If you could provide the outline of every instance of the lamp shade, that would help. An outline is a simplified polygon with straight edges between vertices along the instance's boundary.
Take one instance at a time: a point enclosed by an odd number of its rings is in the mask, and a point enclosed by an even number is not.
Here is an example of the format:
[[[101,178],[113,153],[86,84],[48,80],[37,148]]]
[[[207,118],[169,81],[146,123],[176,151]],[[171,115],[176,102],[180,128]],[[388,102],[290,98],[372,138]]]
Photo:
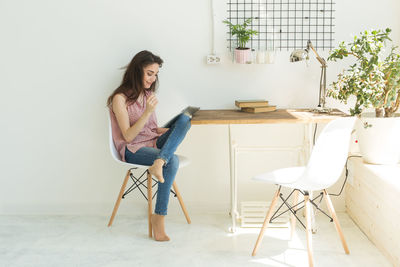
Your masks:
[[[295,50],[291,53],[290,58],[290,62],[294,62],[306,60],[309,58],[308,55],[308,51],[304,49],[299,49],[301,50]]]

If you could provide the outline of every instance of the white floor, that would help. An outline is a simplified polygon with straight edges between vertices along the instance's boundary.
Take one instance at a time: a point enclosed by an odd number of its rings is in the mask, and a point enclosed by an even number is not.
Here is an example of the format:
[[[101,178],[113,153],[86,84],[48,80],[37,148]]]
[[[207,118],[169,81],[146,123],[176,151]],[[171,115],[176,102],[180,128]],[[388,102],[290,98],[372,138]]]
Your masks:
[[[259,229],[241,229],[235,234],[228,233],[229,215],[223,214],[191,213],[192,224],[188,225],[180,213],[170,214],[167,219],[167,232],[171,238],[170,242],[159,243],[147,238],[147,222],[144,213],[128,216],[117,216],[112,227],[107,229],[108,217],[56,216],[0,216],[0,266],[97,266],[227,266],[308,266],[305,233],[299,224],[294,239],[289,241],[289,228],[268,229],[258,253],[255,257],[250,257]],[[345,255],[333,224],[319,214],[318,219],[318,231],[313,236],[314,255],[316,266],[342,266],[383,267],[391,265],[379,251],[344,213],[338,213],[339,218],[350,249],[350,255]]]

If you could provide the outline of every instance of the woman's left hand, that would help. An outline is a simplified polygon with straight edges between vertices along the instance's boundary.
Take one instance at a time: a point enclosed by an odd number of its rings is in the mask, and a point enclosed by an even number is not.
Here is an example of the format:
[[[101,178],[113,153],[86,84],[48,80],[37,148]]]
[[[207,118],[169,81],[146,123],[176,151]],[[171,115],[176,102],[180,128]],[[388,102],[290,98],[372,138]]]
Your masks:
[[[169,130],[169,128],[157,128],[157,133],[162,134],[163,134]]]

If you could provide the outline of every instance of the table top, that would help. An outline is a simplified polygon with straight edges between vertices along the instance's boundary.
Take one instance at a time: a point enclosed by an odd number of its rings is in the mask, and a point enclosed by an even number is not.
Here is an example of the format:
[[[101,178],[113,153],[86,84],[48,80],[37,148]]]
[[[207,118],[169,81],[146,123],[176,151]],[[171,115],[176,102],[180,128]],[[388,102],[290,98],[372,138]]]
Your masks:
[[[249,113],[243,112],[237,109],[235,110],[222,109],[218,110],[200,110],[195,113],[191,121],[192,125],[209,124],[265,124],[288,123],[326,123],[334,119],[341,117],[348,116],[348,115],[337,109],[333,109],[330,113],[320,113],[314,112],[310,109],[277,109],[276,111],[261,113]]]

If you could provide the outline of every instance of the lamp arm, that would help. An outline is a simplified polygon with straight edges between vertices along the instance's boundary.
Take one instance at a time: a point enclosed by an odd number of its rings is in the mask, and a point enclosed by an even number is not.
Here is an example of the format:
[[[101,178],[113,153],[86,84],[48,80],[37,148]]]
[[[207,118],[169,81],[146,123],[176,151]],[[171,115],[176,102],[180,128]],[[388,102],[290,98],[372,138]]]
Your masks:
[[[315,54],[317,59],[321,64],[321,72],[320,83],[319,98],[319,102],[318,107],[322,108],[323,110],[325,107],[326,85],[326,71],[327,65],[325,59],[319,56],[319,55],[312,44],[310,40],[308,40],[307,46],[307,50],[311,49]]]
[[[324,68],[325,67],[327,66],[326,61],[324,58],[320,57],[320,56],[317,52],[312,44],[313,43],[309,40],[308,39],[307,46],[307,50],[310,49],[315,53],[317,59],[321,64]]]

